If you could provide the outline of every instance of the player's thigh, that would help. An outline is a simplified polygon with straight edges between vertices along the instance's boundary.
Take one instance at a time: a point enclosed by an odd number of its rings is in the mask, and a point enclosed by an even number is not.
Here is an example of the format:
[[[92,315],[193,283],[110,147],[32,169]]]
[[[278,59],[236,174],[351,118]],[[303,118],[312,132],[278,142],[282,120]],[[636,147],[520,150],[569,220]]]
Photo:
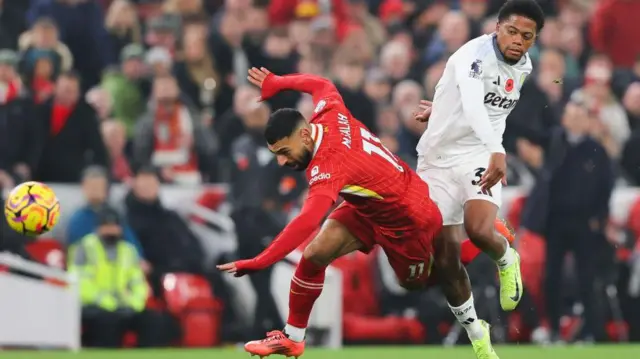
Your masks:
[[[432,168],[420,169],[418,173],[422,180],[428,184],[430,197],[436,204],[442,215],[443,222],[444,226],[460,224],[463,223],[463,190],[459,185],[452,170],[447,168],[440,168],[430,167]]]
[[[308,244],[303,253],[304,257],[319,265],[329,265],[333,260],[357,250],[361,250],[365,247],[363,243],[357,236],[359,232],[354,230],[358,228],[356,225],[358,219],[350,209],[340,206],[332,212],[314,239]]]
[[[464,225],[468,235],[473,237],[484,236],[488,236],[493,232],[495,219],[502,200],[502,184],[499,183],[487,190],[483,190],[480,185],[481,178],[485,174],[487,165],[489,161],[489,156],[482,156],[456,167],[457,177],[463,188],[464,218]]]
[[[401,239],[393,238],[386,238],[379,243],[384,250],[390,264],[394,271],[401,286],[410,290],[414,290],[424,288],[429,278],[434,263],[433,250],[433,243],[441,228],[427,228],[420,231],[416,231],[406,237]]]
[[[482,157],[475,161],[471,161],[463,165],[458,166],[455,168],[457,180],[462,189],[462,201],[466,210],[468,205],[472,205],[476,200],[488,202],[500,208],[502,201],[502,183],[498,182],[495,186],[487,190],[483,190],[480,185],[480,181],[486,170],[488,159]]]

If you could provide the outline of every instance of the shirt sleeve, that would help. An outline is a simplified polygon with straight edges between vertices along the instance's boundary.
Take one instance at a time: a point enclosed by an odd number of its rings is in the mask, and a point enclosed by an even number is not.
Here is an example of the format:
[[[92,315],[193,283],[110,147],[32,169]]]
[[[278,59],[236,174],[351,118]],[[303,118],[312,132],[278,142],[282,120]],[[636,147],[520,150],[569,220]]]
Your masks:
[[[502,143],[502,137],[494,131],[484,104],[485,89],[483,79],[483,68],[487,66],[484,58],[475,57],[471,54],[461,53],[454,60],[454,64],[455,78],[460,92],[463,111],[464,115],[469,122],[475,134],[483,143],[491,153],[506,153]]]
[[[317,230],[326,214],[335,202],[326,196],[317,196],[307,198],[307,199],[299,215],[293,219],[268,247],[254,259],[260,268],[266,268],[285,258],[290,253],[297,248]]]
[[[283,76],[269,75],[265,80],[262,86],[262,98],[269,98],[282,91],[286,90],[290,90],[302,92],[312,95],[315,106],[323,99],[331,98],[342,99],[335,85],[330,80],[316,75],[308,74],[292,74]],[[317,106],[315,112],[320,112]]]

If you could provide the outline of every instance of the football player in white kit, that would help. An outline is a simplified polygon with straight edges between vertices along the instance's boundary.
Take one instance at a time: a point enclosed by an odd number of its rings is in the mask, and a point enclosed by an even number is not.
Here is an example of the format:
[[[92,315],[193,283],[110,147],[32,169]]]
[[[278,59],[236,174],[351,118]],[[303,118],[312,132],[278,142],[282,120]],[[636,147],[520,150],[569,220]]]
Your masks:
[[[431,197],[437,204],[443,215],[444,227],[440,237],[434,242],[434,268],[452,311],[469,335],[478,358],[498,358],[490,344],[488,325],[477,318],[468,275],[460,260],[460,243],[465,231],[474,244],[496,261],[500,275],[500,302],[503,309],[509,311],[515,309],[522,296],[522,284],[519,255],[504,238],[494,231],[494,224],[501,202],[502,185],[506,183],[506,160],[502,140],[507,117],[518,102],[523,83],[532,70],[531,60],[527,53],[544,24],[544,13],[534,0],[510,0],[500,9],[495,33],[478,37],[466,43],[448,59],[443,75],[437,84],[432,107],[423,107],[416,119],[428,120],[428,127],[417,145],[418,159],[417,173],[429,184]]]

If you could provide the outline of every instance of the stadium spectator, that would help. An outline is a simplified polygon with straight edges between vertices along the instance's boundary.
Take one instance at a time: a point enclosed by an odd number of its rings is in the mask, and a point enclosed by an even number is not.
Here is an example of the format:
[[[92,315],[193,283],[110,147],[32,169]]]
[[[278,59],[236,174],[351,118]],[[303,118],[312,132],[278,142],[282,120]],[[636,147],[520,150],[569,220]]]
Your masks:
[[[597,3],[591,19],[589,38],[594,49],[604,53],[611,57],[613,64],[618,67],[631,67],[640,52],[640,24],[634,15],[640,13],[640,3],[635,1],[619,0],[604,0]]]
[[[180,91],[176,79],[171,75],[155,78],[153,84],[153,100],[149,105],[146,113],[137,121],[133,153],[135,166],[143,166],[152,165],[162,169],[162,178],[165,182],[188,184],[197,184],[216,178],[215,158],[216,142],[212,132],[204,127],[200,118],[190,104],[180,97]]]
[[[629,137],[631,133],[628,119],[623,107],[613,94],[611,87],[612,71],[611,66],[607,58],[595,54],[589,61],[585,70],[585,82],[582,88],[575,91],[572,97],[575,96],[578,101],[583,101],[596,116],[597,120],[593,120],[593,131],[596,133],[611,157],[618,158],[622,147]]]
[[[3,0],[0,0],[0,49],[9,49],[16,50],[17,48],[19,35],[26,29],[26,22],[21,12]]]
[[[263,193],[265,189],[263,183],[254,179],[261,178],[265,168],[273,158],[273,154],[269,150],[264,140],[263,133],[270,115],[270,108],[266,104],[254,102],[254,106],[247,113],[242,119],[243,125],[246,132],[235,140],[232,145],[231,154],[235,165],[232,171],[231,181],[232,185],[231,193],[234,205],[239,208],[250,207],[261,207],[264,197]]]
[[[110,40],[111,50],[112,54],[121,54],[123,48],[127,45],[133,43],[138,44],[142,44],[143,38],[142,28],[138,18],[136,7],[129,0],[115,0],[110,4],[105,17],[105,27],[108,32]]]
[[[225,91],[220,74],[214,65],[213,59],[207,50],[207,40],[208,32],[206,20],[199,19],[184,23],[182,41],[182,58],[175,64],[174,71],[180,88],[183,92],[202,114],[203,124],[209,128],[215,113],[225,109],[221,106],[229,103],[230,97],[229,90]]]
[[[138,171],[133,182],[132,189],[125,199],[127,221],[131,226],[139,241],[151,268],[149,275],[149,280],[155,296],[160,296],[162,292],[162,279],[165,274],[175,272],[182,272],[196,274],[204,274],[204,255],[203,250],[198,240],[188,227],[186,222],[175,212],[163,206],[159,197],[159,177],[155,170],[145,167]]]
[[[108,199],[109,195],[109,181],[107,171],[103,168],[96,166],[90,166],[83,172],[83,176],[81,184],[86,203],[86,205],[75,212],[71,217],[67,226],[67,232],[66,245],[71,246],[82,240],[85,236],[95,232],[99,224],[99,215],[104,208],[110,206]],[[121,223],[122,238],[137,250],[137,252],[142,258],[143,254],[142,248],[135,234],[127,223]],[[141,262],[144,268],[148,267],[147,263]]]
[[[597,307],[595,298],[603,294],[596,292],[595,281],[605,275],[605,266],[612,257],[604,235],[609,213],[609,203],[614,183],[613,165],[603,146],[590,137],[591,125],[587,105],[574,99],[566,107],[562,120],[562,128],[553,132],[545,146],[545,158],[535,186],[532,190],[526,202],[523,217],[523,226],[536,233],[544,235],[547,241],[545,290],[546,295],[546,308],[553,340],[559,340],[560,318],[562,314],[562,268],[567,251],[574,254],[579,291],[578,299],[584,306],[584,325],[578,336],[583,340],[602,339],[602,322],[599,322],[601,310]],[[602,253],[595,265],[592,253]]]
[[[452,54],[469,39],[470,34],[469,21],[463,12],[448,12],[442,19],[435,37],[427,48],[423,56],[425,65],[429,66],[442,59],[447,58]]]
[[[146,52],[145,58],[145,62],[150,68],[150,76],[154,77],[167,75],[171,73],[173,65],[173,60],[168,50],[162,47],[153,47]]]
[[[121,63],[119,69],[113,68],[107,70],[103,76],[101,86],[110,94],[113,104],[113,115],[125,123],[128,137],[133,136],[133,128],[138,117],[145,111],[146,99],[150,91],[146,76],[146,67],[143,61],[144,55],[144,49],[141,45],[135,44],[129,44],[123,48],[120,54],[120,59]]]
[[[94,111],[81,97],[80,78],[75,72],[68,72],[60,75],[57,80],[53,98],[48,100],[37,109],[36,119],[39,129],[37,137],[32,137],[32,145],[40,148],[39,159],[34,179],[47,182],[77,183],[81,178],[81,172],[88,165],[95,164],[107,167],[108,158],[100,132],[99,125]]]
[[[111,179],[117,182],[129,183],[133,175],[133,173],[126,154],[125,149],[127,139],[126,136],[126,128],[123,123],[117,120],[109,120],[102,123],[102,136],[108,152],[111,165]]]
[[[36,165],[38,156],[37,147],[31,143],[34,125],[29,96],[22,83],[17,72],[18,56],[13,50],[0,50],[0,180],[6,189],[12,188],[15,183],[30,179]]]
[[[102,88],[96,86],[87,92],[85,96],[85,100],[94,110],[99,121],[99,122],[103,122],[107,120],[111,117],[112,111],[112,100],[109,92]]]
[[[43,0],[32,2],[28,15],[28,19],[31,24],[43,17],[51,17],[58,26],[60,38],[69,48],[74,59],[74,69],[79,72],[83,80],[82,86],[84,90],[92,87],[99,82],[102,71],[106,66],[114,62],[117,57],[117,53],[112,53],[109,36],[104,26],[104,14],[101,8],[95,1],[81,0]]]
[[[148,47],[153,47],[158,46],[163,47],[168,50],[172,57],[174,56],[178,45],[178,39],[181,23],[181,18],[167,14],[163,14],[159,16],[150,18],[146,22],[147,31],[145,35],[144,42]]]
[[[375,113],[376,109],[372,100],[366,95],[362,89],[365,76],[365,68],[364,64],[356,60],[352,60],[348,58],[339,58],[334,61],[333,70],[337,77],[336,85],[347,106],[352,114],[357,118],[363,118],[363,122],[373,133],[377,133],[377,129],[375,121]]]
[[[136,249],[128,243],[122,240],[121,220],[117,212],[110,208],[104,206],[97,215],[98,225],[96,231],[85,236],[77,243],[69,248],[68,265],[69,271],[76,274],[80,278],[79,287],[82,310],[82,317],[86,346],[114,348],[120,347],[125,330],[132,329],[138,333],[138,347],[158,346],[162,344],[162,318],[150,311],[144,311],[149,291]]]
[[[39,58],[49,58],[53,66],[53,79],[62,72],[71,70],[73,65],[73,56],[67,46],[60,40],[58,27],[52,19],[44,17],[39,19],[32,25],[30,30],[22,34],[19,39],[19,48],[22,53],[22,59],[21,70],[28,78],[32,78]]]
[[[214,125],[214,129],[218,133],[220,138],[219,155],[224,158],[229,158],[231,154],[231,146],[234,141],[245,132],[244,123],[243,119],[255,105],[257,99],[260,95],[259,90],[249,85],[243,85],[236,88],[233,99],[232,107],[225,112],[219,115]]]

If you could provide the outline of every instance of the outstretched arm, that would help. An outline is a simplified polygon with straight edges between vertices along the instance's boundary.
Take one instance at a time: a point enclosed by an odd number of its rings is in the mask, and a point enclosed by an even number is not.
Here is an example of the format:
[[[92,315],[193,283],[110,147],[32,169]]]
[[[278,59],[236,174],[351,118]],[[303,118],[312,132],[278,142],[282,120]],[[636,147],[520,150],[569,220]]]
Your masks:
[[[281,76],[273,74],[268,70],[264,68],[258,69],[254,67],[249,70],[248,80],[255,85],[262,89],[261,100],[265,100],[273,96],[282,91],[289,90],[297,91],[307,93],[312,95],[315,104],[323,98],[334,96],[339,96],[339,92],[333,83],[329,80],[320,76],[309,74],[293,74]]]
[[[253,259],[243,260],[218,266],[218,269],[233,274],[238,277],[247,274],[264,269],[283,259],[290,253],[303,243],[320,225],[325,215],[334,203],[334,199],[328,196],[322,195],[317,195],[307,199],[300,214],[290,222],[275,240],[261,253]]]

